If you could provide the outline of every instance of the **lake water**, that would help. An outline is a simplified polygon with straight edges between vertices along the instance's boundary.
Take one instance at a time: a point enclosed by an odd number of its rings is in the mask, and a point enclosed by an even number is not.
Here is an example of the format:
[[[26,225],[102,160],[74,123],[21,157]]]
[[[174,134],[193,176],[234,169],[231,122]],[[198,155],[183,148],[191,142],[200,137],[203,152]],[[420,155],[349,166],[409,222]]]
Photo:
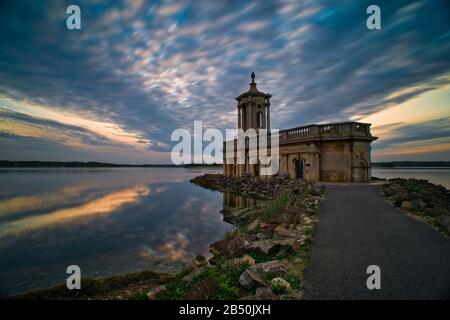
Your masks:
[[[220,170],[207,170],[172,168],[103,168],[89,169],[56,168],[52,169],[0,169],[0,297],[26,291],[30,289],[49,286],[66,281],[66,267],[73,264],[79,265],[83,276],[95,276],[102,277],[147,269],[158,271],[179,271],[198,254],[208,255],[209,245],[222,237],[234,227],[224,221],[220,212],[224,207],[253,205],[254,200],[241,198],[204,189],[189,183],[190,179],[207,172],[220,172]],[[450,188],[450,169],[384,169],[374,168],[373,176],[388,178],[403,177],[423,178]]]
[[[147,269],[158,271],[179,271],[198,254],[207,255],[211,243],[222,238],[233,227],[222,220],[223,197],[221,193],[207,190],[190,183],[190,179],[206,172],[206,170],[170,168],[115,168],[87,169],[58,168],[54,169],[0,169],[0,296],[6,296],[38,287],[44,287],[66,281],[66,267],[73,264],[79,265],[83,276],[95,276],[102,277]]]
[[[402,178],[410,178],[423,179],[428,180],[433,183],[442,185],[448,189],[450,189],[450,168],[372,168],[372,176],[389,179],[401,177]]]

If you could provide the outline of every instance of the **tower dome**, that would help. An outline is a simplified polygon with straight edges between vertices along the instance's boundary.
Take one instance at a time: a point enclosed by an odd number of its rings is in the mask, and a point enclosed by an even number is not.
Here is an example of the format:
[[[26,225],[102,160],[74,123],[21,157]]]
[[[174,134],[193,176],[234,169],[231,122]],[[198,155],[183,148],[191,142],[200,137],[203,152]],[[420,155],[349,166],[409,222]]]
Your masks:
[[[251,76],[251,81],[249,90],[236,97],[238,112],[238,129],[241,129],[245,131],[249,129],[256,129],[254,130],[265,129],[270,130],[270,102],[271,94],[262,92],[257,89],[257,84],[255,81],[256,74],[252,71]]]

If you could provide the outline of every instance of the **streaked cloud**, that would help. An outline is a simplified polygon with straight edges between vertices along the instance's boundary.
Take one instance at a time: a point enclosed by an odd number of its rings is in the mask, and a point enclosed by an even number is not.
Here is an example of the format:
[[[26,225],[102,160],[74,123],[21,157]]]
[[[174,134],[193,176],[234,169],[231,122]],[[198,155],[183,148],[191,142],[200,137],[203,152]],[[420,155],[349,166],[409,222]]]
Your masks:
[[[382,1],[378,3],[382,10],[382,30],[372,32],[365,28],[367,1],[114,1],[81,1],[83,30],[72,33],[65,28],[66,3],[59,1],[21,1],[3,1],[0,20],[0,158],[17,159],[42,159],[49,156],[70,160],[106,160],[124,162],[169,162],[170,136],[173,129],[181,127],[192,129],[193,120],[203,120],[206,126],[234,129],[236,121],[235,97],[247,88],[250,73],[255,70],[260,89],[272,93],[272,128],[285,128],[320,122],[353,120],[370,120],[376,130],[393,122],[403,123],[377,132],[384,133],[374,147],[374,152],[382,160],[387,151],[411,142],[428,141],[426,130],[434,130],[450,111],[442,109],[442,100],[450,83],[450,17],[444,1]],[[437,160],[446,157],[445,142],[436,142],[440,146],[434,154]],[[421,134],[411,135],[407,128],[422,127]],[[419,110],[416,99],[426,100],[427,107]],[[404,104],[414,105],[412,116],[405,112]],[[403,113],[402,119],[386,120],[399,113]]]

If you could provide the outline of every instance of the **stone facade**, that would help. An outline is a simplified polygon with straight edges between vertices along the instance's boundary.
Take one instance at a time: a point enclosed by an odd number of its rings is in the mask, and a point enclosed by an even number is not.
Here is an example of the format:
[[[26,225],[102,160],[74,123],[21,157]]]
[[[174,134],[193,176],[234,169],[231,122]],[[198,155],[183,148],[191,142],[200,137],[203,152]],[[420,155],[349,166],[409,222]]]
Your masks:
[[[315,124],[279,131],[279,170],[278,175],[287,175],[292,178],[297,178],[312,181],[360,182],[369,182],[371,177],[371,142],[377,139],[370,134],[370,124],[355,122],[340,122],[342,123]],[[252,72],[252,80],[249,90],[236,98],[238,110],[238,128],[244,130],[253,129],[257,132],[261,129],[270,129],[270,101],[271,95],[258,91],[254,79],[255,77]],[[234,155],[233,161],[227,156],[225,143],[224,150],[224,175],[229,176],[241,176],[247,174],[253,176],[259,175],[260,165],[252,163],[249,158],[248,146],[245,147],[245,164],[238,164]],[[233,143],[236,151],[237,145],[236,140],[225,142]]]

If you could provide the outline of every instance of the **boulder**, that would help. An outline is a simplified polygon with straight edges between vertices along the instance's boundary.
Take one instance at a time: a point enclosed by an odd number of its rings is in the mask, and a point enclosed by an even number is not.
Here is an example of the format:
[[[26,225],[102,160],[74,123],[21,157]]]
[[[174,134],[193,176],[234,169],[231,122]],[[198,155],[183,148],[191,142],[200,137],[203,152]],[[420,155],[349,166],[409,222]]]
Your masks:
[[[280,295],[279,299],[282,300],[298,300],[302,299],[302,297],[301,293],[294,291],[293,292],[286,294]]]
[[[164,294],[166,290],[166,286],[165,285],[161,285],[161,286],[156,287],[152,289],[152,290],[147,293],[147,298],[150,300],[156,300],[160,299],[163,294]]]
[[[194,269],[194,270],[185,276],[181,279],[182,282],[187,283],[191,282],[194,278],[202,273],[206,269],[211,267],[212,266],[208,264],[204,266],[199,268]]]
[[[251,268],[247,268],[240,276],[239,278],[239,282],[241,286],[247,289],[251,289],[266,286],[266,284],[262,278],[253,270]]]
[[[207,278],[192,286],[190,290],[181,297],[182,300],[203,300],[212,299],[214,296],[219,286],[216,280],[212,278]]]
[[[268,255],[274,254],[284,248],[289,248],[293,249],[296,244],[296,240],[294,239],[272,240],[274,239],[265,239],[263,240],[258,240],[250,243],[244,248],[248,251],[255,251],[261,254]]]
[[[277,295],[276,295],[272,292],[271,288],[267,287],[260,287],[256,289],[255,297],[256,296],[263,300],[274,300],[278,299]]]
[[[204,266],[208,264],[208,262],[205,257],[201,255],[197,255],[195,259],[194,258],[193,262],[196,267],[200,267]]]
[[[245,236],[243,237],[234,238],[228,239],[224,239],[216,242],[211,245],[210,250],[215,256],[224,256],[229,258],[238,256],[244,253],[245,249],[246,244],[247,245],[252,241],[256,240],[256,236]]]
[[[400,205],[401,209],[406,210],[411,210],[412,208],[412,202],[410,201],[402,201],[401,206]]]
[[[442,215],[437,218],[436,219],[436,223],[443,229],[450,233],[450,216],[448,215]]]
[[[302,221],[301,221],[303,225],[312,225],[314,222],[314,220],[308,216],[303,216]]]
[[[283,263],[279,260],[272,261],[256,264],[248,268],[240,275],[239,280],[240,285],[245,288],[248,289],[263,287],[267,286],[266,282],[262,279],[265,273],[269,273],[277,275],[283,274],[286,272]]]
[[[274,228],[273,233],[277,238],[290,238],[299,239],[299,240],[305,237],[305,236],[300,230],[296,229],[287,229],[281,226],[278,226]]]
[[[256,234],[256,238],[259,240],[264,240],[269,239],[271,238],[269,234],[265,232],[260,232]]]
[[[270,261],[257,264],[249,268],[251,269],[258,274],[269,273],[275,274],[277,275],[285,273],[286,271],[284,267],[284,263],[280,260],[272,260],[274,261]]]
[[[412,202],[412,209],[417,210],[422,210],[424,209],[426,205],[425,202],[420,199],[414,199]]]
[[[259,223],[260,223],[258,219],[253,220],[247,227],[248,232],[249,231],[253,231],[254,230],[258,227],[259,227]]]

